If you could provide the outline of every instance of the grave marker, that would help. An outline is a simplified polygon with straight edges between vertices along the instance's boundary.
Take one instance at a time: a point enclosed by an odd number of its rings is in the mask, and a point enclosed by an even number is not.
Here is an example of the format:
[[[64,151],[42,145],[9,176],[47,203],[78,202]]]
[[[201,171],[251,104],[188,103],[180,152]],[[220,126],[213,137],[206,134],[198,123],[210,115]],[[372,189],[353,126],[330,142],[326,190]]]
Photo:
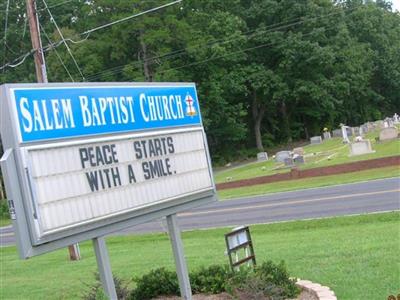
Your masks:
[[[322,137],[320,136],[313,136],[315,137],[311,137],[310,140],[311,144],[318,144],[322,143]]]

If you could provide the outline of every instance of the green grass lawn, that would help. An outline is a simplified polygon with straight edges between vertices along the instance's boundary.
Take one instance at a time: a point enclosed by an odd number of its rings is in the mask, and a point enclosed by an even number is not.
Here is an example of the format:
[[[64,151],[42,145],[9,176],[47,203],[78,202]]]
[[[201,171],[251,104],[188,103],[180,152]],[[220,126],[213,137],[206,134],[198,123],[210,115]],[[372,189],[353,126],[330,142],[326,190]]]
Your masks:
[[[9,225],[11,224],[11,220],[8,218],[4,217],[0,217],[0,227]]]
[[[342,144],[342,138],[334,138],[325,141],[321,144],[313,145],[308,145],[304,147],[306,164],[300,165],[300,169],[305,169],[340,164],[357,161],[377,158],[391,156],[400,154],[400,139],[378,143],[374,140],[378,135],[378,131],[368,133],[366,137],[370,139],[374,153],[356,156],[349,156],[349,146]],[[215,174],[215,181],[218,183],[227,182],[227,177],[231,177],[233,181],[250,178],[268,175],[271,175],[283,172],[289,172],[291,168],[275,169],[278,167],[283,165],[281,164],[277,164],[272,158],[266,162],[248,164],[243,166],[224,170]],[[273,152],[268,154],[272,157]]]
[[[400,169],[397,165],[392,167],[380,168],[342,174],[307,178],[295,180],[283,181],[257,185],[243,187],[239,188],[219,190],[218,195],[220,199],[227,199],[264,194],[280,192],[319,187],[329,186],[333,185],[380,179],[400,176]]]
[[[307,279],[330,286],[341,300],[387,299],[388,294],[400,293],[400,212],[389,213],[270,224],[252,226],[251,230],[258,262],[269,260],[277,262],[285,260],[291,276]],[[18,260],[15,247],[0,248],[1,283],[0,299],[79,299],[87,288],[86,284],[93,283],[96,264],[91,242],[81,243],[82,260],[77,262],[68,262],[66,249],[61,250],[23,261]],[[153,234],[149,235],[114,237],[106,239],[114,273],[125,280],[129,280],[134,276],[146,273],[150,270],[158,267],[175,268],[167,234]],[[224,264],[229,261],[224,254],[225,248],[224,234],[230,229],[220,229],[192,231],[183,233],[183,238],[188,265],[191,270],[214,264]]]

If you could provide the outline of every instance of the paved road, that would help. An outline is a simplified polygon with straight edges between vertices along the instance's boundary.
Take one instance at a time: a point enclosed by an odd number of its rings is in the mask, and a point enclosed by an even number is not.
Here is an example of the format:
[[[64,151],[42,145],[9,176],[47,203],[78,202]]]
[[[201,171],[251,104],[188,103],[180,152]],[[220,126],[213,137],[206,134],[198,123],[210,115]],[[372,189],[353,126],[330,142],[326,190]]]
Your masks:
[[[223,201],[194,210],[185,212],[178,215],[179,223],[183,230],[229,226],[233,226],[294,220],[376,212],[400,210],[400,178],[389,178],[391,179],[376,180],[367,182],[287,192]],[[130,228],[117,233],[118,235],[125,234],[166,231],[166,223],[160,219]],[[12,228],[0,228],[0,245],[6,246],[14,243]]]

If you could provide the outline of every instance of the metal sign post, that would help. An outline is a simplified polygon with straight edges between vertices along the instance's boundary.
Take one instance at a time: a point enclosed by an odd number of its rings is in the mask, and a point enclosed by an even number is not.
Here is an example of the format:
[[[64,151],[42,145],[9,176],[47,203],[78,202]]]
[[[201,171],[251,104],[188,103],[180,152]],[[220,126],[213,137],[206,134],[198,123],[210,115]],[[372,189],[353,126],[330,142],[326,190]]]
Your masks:
[[[105,293],[109,299],[113,300],[117,300],[117,296],[110,263],[107,249],[104,237],[93,238],[93,246],[95,251],[98,268],[100,279]]]
[[[186,263],[179,227],[177,223],[177,218],[175,213],[166,217],[167,221],[168,230],[173,250],[176,268],[180,289],[181,297],[186,300],[192,300],[192,295],[187,266]]]

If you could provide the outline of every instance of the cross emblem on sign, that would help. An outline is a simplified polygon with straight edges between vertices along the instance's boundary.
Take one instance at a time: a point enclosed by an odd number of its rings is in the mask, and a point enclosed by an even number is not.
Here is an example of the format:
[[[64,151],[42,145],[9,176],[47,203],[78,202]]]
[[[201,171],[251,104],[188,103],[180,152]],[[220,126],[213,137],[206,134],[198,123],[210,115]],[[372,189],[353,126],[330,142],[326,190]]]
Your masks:
[[[197,113],[193,104],[194,102],[193,98],[188,94],[185,99],[185,101],[187,105],[186,111],[186,115],[191,116],[195,116]]]

